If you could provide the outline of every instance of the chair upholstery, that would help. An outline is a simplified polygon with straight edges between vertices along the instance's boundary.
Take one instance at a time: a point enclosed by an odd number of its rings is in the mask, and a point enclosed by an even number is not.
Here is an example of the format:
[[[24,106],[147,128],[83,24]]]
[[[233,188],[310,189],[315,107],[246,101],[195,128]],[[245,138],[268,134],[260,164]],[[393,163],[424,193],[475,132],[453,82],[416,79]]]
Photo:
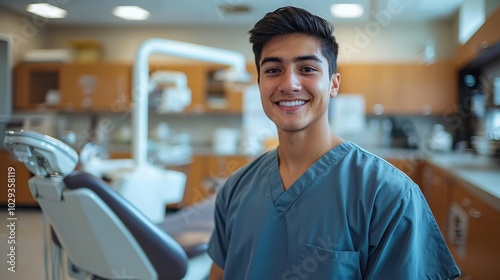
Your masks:
[[[215,194],[206,199],[193,205],[184,208],[173,214],[167,216],[158,226],[166,232],[180,244],[190,259],[202,254],[206,252],[208,248],[208,242],[212,234],[215,224],[214,220],[215,198]]]

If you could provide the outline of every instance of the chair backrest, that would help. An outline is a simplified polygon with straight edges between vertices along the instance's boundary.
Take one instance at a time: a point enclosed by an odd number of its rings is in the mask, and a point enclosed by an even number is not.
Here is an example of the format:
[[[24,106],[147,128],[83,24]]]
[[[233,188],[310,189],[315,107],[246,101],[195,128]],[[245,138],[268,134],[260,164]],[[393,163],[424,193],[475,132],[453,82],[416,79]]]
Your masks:
[[[58,239],[64,250],[73,263],[78,267],[96,276],[109,279],[182,279],[187,270],[187,257],[180,245],[165,232],[151,222],[133,206],[115,192],[103,181],[87,173],[75,171],[59,182],[47,177],[35,177],[30,180],[30,188],[33,194],[37,199],[42,210],[48,217]]]
[[[64,178],[66,188],[74,190],[84,188],[91,190],[105,202],[107,206],[111,209],[126,227],[133,236],[144,252],[153,266],[158,275],[158,279],[181,279],[185,274],[187,270],[187,257],[184,251],[178,243],[155,224],[148,219],[139,211],[114,191],[103,181],[87,173],[76,171]]]

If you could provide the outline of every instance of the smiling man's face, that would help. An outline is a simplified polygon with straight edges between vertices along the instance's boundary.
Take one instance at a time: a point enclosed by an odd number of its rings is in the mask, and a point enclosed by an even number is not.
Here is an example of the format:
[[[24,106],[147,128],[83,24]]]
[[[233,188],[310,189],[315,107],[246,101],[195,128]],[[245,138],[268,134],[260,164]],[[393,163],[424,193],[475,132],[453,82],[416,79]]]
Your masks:
[[[328,117],[326,113],[330,97],[335,97],[339,89],[340,76],[336,73],[330,78],[327,59],[321,52],[320,41],[313,37],[298,33],[285,35],[274,37],[264,45],[260,61],[260,77],[259,86],[263,108],[266,114],[277,126],[278,130],[285,131],[297,131],[302,130]]]

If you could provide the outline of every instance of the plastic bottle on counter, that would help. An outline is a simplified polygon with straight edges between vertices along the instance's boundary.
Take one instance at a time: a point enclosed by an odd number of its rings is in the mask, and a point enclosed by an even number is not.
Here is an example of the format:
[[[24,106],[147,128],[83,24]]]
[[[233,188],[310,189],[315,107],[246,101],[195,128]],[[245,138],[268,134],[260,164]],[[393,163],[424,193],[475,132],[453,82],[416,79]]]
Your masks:
[[[452,137],[450,133],[446,131],[443,125],[439,124],[435,124],[433,127],[433,130],[431,134],[429,146],[432,151],[437,151],[450,152],[452,148]]]

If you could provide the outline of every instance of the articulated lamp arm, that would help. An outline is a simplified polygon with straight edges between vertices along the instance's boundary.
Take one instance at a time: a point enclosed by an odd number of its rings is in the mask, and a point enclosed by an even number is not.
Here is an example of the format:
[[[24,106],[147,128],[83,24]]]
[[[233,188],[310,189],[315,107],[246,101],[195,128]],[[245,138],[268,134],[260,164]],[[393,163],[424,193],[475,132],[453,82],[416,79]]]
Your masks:
[[[229,65],[228,80],[247,82],[249,78],[246,68],[246,59],[241,53],[216,48],[164,39],[153,38],[147,40],[141,44],[136,54],[133,76],[133,120],[132,122],[134,130],[133,145],[133,157],[137,166],[139,166],[147,162],[148,115],[148,93],[149,71],[149,58],[151,54],[162,54],[227,65]]]

